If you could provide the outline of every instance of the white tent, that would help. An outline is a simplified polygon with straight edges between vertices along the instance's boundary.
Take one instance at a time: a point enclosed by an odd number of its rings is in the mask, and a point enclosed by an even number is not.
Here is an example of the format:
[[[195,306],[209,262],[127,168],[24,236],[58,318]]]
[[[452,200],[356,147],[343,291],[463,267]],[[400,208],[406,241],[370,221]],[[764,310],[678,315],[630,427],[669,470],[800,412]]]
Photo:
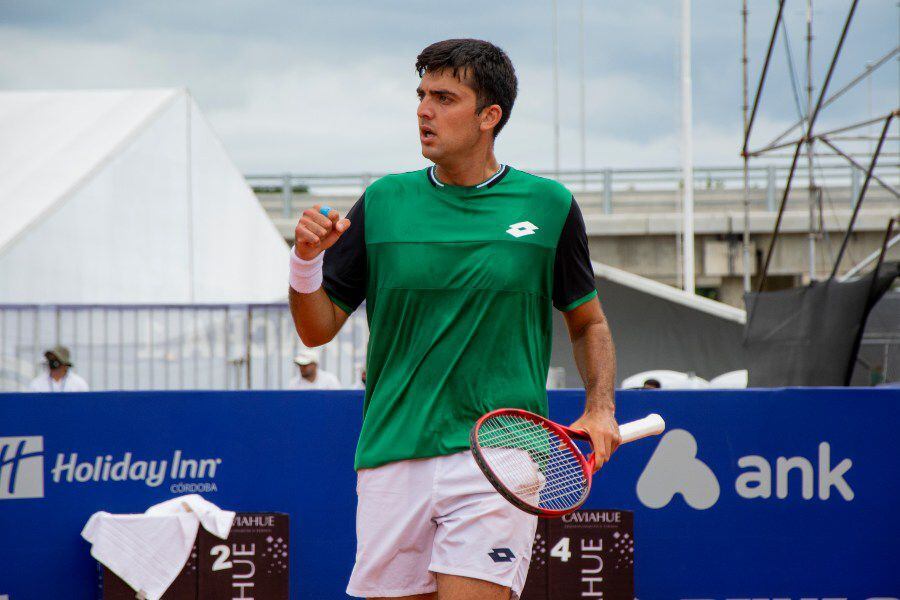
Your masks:
[[[101,303],[262,302],[283,299],[286,293],[287,247],[188,92],[180,89],[125,91],[0,92],[0,303]]]

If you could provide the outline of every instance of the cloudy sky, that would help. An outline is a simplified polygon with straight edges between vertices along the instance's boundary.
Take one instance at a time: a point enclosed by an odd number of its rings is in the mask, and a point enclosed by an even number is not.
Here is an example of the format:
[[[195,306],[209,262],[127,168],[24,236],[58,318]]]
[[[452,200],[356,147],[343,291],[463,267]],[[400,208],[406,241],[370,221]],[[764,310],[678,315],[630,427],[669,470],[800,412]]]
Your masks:
[[[289,0],[158,2],[102,2],[95,0],[0,0],[0,89],[44,89],[188,87],[242,170],[248,173],[293,171],[326,173],[406,170],[426,164],[419,154],[415,114],[415,55],[428,43],[453,36],[489,39],[507,50],[520,76],[520,93],[510,122],[498,140],[498,158],[522,168],[548,169],[553,166],[551,0],[495,2],[408,0],[332,0],[326,3]],[[679,0],[585,0],[588,168],[674,166],[679,162]],[[693,0],[695,158],[698,164],[737,164],[741,130],[740,1]],[[831,90],[839,87],[898,43],[900,12],[896,0],[864,0],[858,9]],[[558,0],[560,16],[562,167],[579,167],[578,0]],[[821,119],[822,126],[879,115],[898,105],[900,65],[896,60],[876,73],[870,82],[831,106]],[[797,114],[790,85],[784,40],[780,38],[760,112],[757,142],[791,124]],[[847,0],[815,0],[814,79],[820,84],[849,4]],[[751,0],[750,81],[755,85],[775,11],[776,0]],[[804,71],[805,0],[787,0],[786,24],[797,70]]]

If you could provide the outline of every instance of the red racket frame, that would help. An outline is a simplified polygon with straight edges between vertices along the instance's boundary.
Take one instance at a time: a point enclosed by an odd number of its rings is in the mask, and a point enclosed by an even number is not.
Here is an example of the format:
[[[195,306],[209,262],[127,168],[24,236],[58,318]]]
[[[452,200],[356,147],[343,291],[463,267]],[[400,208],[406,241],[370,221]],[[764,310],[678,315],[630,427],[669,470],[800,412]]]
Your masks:
[[[586,432],[561,425],[537,414],[521,409],[506,408],[495,410],[484,415],[476,422],[470,433],[470,448],[478,466],[499,493],[514,505],[524,511],[545,518],[560,517],[575,511],[583,505],[590,493],[595,463],[595,457],[592,451],[586,458],[571,439],[574,438],[592,443]],[[546,509],[533,506],[523,501],[510,491],[498,478],[483,455],[478,440],[478,433],[482,424],[488,419],[503,415],[508,415],[524,418],[544,427],[556,434],[565,445],[570,449],[582,468],[587,484],[581,499],[569,509]]]

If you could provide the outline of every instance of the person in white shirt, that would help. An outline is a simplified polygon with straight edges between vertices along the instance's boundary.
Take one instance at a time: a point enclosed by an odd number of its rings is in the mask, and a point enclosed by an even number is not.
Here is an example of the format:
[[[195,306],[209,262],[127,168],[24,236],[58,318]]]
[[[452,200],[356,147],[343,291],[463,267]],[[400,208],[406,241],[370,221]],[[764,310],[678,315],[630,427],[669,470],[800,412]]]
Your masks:
[[[28,391],[33,392],[89,392],[89,386],[85,380],[72,370],[73,364],[70,359],[70,353],[68,348],[61,346],[57,346],[43,353],[46,359],[47,373],[35,377],[28,386]]]
[[[360,378],[357,382],[352,389],[356,389],[365,390],[366,388],[366,370],[367,369],[363,368],[360,374]]]
[[[291,389],[308,390],[323,390],[340,389],[343,387],[337,377],[333,374],[327,371],[320,369],[318,365],[319,357],[316,351],[309,349],[305,349],[298,354],[294,359],[294,363],[298,366],[299,374],[292,379],[290,385]]]

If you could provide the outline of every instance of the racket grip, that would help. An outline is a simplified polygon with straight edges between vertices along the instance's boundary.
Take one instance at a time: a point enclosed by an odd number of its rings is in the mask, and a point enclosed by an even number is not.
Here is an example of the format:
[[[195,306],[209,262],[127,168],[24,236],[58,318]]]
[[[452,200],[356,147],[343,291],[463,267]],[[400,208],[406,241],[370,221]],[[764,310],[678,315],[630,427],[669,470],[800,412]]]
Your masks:
[[[660,415],[653,413],[641,419],[620,425],[619,430],[622,444],[635,441],[653,435],[660,435],[665,429],[665,423],[663,419]]]

